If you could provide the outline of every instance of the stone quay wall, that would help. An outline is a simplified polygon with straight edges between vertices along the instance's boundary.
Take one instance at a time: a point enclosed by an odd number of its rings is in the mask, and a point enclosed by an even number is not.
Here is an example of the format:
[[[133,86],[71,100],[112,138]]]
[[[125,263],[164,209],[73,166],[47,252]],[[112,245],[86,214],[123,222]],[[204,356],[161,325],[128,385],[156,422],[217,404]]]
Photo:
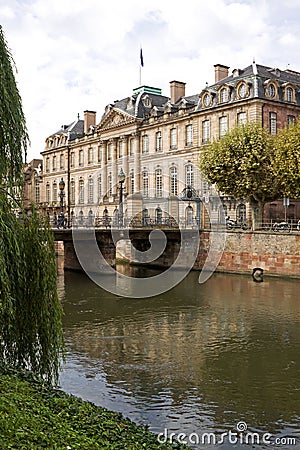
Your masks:
[[[226,239],[224,251],[217,269],[218,272],[247,273],[252,273],[252,269],[256,267],[263,268],[265,275],[284,276],[300,278],[300,233],[296,232],[286,233],[254,232],[233,231],[231,232],[226,232]],[[194,268],[201,270],[209,248],[210,236],[210,231],[204,231],[200,237],[200,250]]]

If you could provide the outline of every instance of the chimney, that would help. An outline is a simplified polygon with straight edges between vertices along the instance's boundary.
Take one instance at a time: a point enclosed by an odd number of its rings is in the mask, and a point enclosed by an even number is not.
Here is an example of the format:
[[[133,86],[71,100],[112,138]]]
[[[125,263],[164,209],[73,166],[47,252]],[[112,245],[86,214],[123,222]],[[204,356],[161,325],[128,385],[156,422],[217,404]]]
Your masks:
[[[97,112],[85,110],[87,111],[84,111],[84,133],[87,134],[89,133],[90,129],[91,126],[95,126],[96,124],[96,113]]]
[[[215,64],[214,66],[215,70],[215,83],[216,83],[227,77],[228,77],[229,72],[229,67],[224,65],[219,64]]]
[[[185,96],[185,84],[187,83],[176,81],[171,81],[170,84],[170,90],[171,104],[175,104],[178,99],[183,96]]]

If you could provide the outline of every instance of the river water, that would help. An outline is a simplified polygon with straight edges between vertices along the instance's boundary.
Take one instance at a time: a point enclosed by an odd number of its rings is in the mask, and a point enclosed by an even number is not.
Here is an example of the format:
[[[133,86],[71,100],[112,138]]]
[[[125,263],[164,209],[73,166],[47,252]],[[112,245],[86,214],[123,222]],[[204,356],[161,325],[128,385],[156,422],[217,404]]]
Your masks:
[[[198,272],[191,272],[183,282],[168,292],[153,298],[137,299],[117,297],[99,288],[83,274],[66,272],[59,275],[59,291],[64,310],[64,331],[67,353],[67,359],[60,376],[61,387],[66,391],[123,414],[138,423],[150,425],[150,430],[160,434],[161,443],[170,438],[171,433],[185,441],[196,449],[217,448],[227,449],[260,448],[300,449],[300,282],[266,277],[263,283],[253,283],[251,276],[216,274],[203,285],[198,285]]]

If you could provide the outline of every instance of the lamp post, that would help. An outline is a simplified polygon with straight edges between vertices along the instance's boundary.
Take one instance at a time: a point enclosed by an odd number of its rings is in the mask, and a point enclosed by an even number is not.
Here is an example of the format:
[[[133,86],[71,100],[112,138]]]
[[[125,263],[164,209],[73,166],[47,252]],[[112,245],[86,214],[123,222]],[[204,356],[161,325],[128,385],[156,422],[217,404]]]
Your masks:
[[[119,173],[118,178],[118,179],[120,187],[119,202],[119,226],[122,227],[123,227],[123,184],[125,180],[126,177],[124,172],[122,168],[121,169]]]
[[[59,183],[59,187],[60,193],[59,191],[60,205],[60,212],[58,218],[58,222],[57,227],[58,229],[61,225],[62,226],[65,228],[64,219],[63,206],[64,208],[63,201],[65,195],[64,192],[65,187],[65,183],[62,177]]]

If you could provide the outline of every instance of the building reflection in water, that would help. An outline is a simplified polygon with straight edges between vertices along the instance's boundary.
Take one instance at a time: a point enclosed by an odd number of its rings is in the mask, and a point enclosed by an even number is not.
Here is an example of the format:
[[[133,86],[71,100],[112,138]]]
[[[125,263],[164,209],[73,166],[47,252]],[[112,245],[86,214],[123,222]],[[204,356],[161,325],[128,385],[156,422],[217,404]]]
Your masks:
[[[63,299],[65,337],[68,351],[67,364],[61,376],[62,387],[67,390],[104,406],[123,412],[134,420],[150,424],[152,430],[159,432],[164,428],[189,432],[233,429],[238,420],[245,420],[250,426],[272,433],[291,430],[290,434],[295,434],[299,419],[300,391],[300,365],[299,361],[300,343],[300,303],[298,299],[299,282],[267,278],[261,284],[253,283],[252,277],[216,274],[204,285],[197,284],[198,273],[194,272],[172,290],[157,297],[142,299],[116,297],[100,289],[83,275],[65,272],[65,291]],[[131,269],[126,266],[122,270],[135,270],[134,277],[139,269]]]

